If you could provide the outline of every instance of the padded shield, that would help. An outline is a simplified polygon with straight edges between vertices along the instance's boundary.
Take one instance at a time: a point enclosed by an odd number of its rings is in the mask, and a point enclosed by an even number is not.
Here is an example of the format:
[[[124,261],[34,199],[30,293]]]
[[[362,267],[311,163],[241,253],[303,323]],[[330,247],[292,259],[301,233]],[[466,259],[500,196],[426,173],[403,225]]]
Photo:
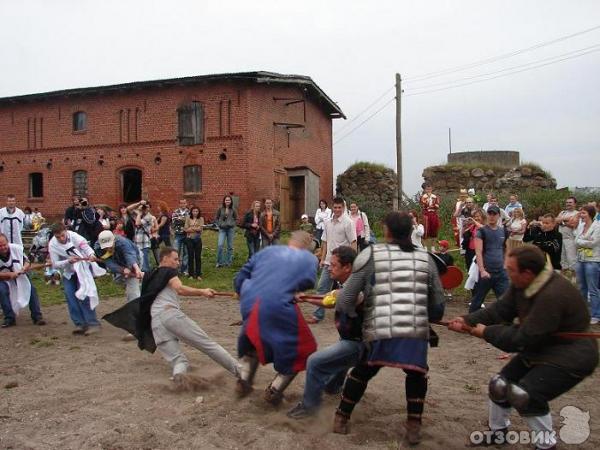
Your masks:
[[[461,285],[463,280],[463,273],[458,267],[454,266],[448,266],[446,273],[440,276],[441,283],[443,288],[449,290],[453,289]]]

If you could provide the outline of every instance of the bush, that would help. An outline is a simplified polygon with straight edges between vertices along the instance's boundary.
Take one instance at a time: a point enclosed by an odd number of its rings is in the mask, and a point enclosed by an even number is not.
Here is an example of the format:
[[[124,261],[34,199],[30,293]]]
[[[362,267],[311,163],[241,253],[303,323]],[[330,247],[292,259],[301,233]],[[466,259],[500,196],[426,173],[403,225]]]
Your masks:
[[[383,164],[365,161],[358,161],[348,167],[345,172],[352,170],[364,169],[369,170],[378,171],[382,171],[391,170]]]

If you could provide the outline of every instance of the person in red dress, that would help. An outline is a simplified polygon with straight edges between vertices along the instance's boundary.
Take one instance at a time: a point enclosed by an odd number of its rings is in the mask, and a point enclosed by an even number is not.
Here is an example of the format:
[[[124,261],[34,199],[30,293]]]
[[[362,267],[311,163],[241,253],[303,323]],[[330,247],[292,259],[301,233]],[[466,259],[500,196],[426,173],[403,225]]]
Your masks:
[[[438,214],[438,211],[440,207],[440,197],[433,193],[433,186],[427,182],[422,185],[424,192],[421,197],[419,202],[421,207],[423,219],[423,224],[425,229],[425,233],[423,237],[426,249],[430,249],[437,238],[440,226],[440,222]]]

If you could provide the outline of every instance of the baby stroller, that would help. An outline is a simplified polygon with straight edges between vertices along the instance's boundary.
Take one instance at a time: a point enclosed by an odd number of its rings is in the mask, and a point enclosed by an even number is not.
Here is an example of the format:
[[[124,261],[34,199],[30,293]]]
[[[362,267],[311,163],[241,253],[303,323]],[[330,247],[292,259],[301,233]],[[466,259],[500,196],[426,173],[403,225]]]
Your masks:
[[[46,224],[42,224],[41,229],[37,232],[32,241],[32,245],[29,252],[28,258],[31,263],[45,263],[49,262],[49,253],[48,246],[49,242],[52,237],[52,233],[50,229]],[[61,275],[59,271],[50,266],[45,268],[44,277],[47,285],[53,284],[58,286],[60,285]]]

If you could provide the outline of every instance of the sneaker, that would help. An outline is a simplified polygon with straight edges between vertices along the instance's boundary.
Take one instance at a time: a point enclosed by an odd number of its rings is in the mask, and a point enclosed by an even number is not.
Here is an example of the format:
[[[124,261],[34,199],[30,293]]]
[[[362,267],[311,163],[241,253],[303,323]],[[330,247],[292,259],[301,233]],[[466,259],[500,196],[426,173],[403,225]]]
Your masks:
[[[121,338],[122,341],[129,342],[137,340],[135,339],[137,338],[133,335],[129,333],[127,334]]]
[[[101,328],[98,324],[97,326],[91,326],[86,329],[84,333],[85,336],[88,336],[96,334],[100,332]]]
[[[311,324],[317,324],[321,321],[313,316],[306,318],[306,323]]]
[[[287,416],[290,418],[297,419],[301,419],[309,417],[313,415],[314,415],[314,411],[307,408],[306,408],[302,402],[300,402],[293,408],[289,411],[287,412]]]
[[[33,321],[34,325],[42,326],[46,325],[46,321],[42,318],[40,318]]]
[[[82,326],[77,326],[73,329],[72,334],[75,335],[84,335],[85,331],[86,333],[86,328]]]
[[[11,321],[5,320],[1,326],[0,327],[2,328],[6,328],[14,326],[16,326],[16,321]]]
[[[592,325],[595,325],[599,323],[600,323],[600,319],[593,317],[592,317],[590,321],[591,326]]]

